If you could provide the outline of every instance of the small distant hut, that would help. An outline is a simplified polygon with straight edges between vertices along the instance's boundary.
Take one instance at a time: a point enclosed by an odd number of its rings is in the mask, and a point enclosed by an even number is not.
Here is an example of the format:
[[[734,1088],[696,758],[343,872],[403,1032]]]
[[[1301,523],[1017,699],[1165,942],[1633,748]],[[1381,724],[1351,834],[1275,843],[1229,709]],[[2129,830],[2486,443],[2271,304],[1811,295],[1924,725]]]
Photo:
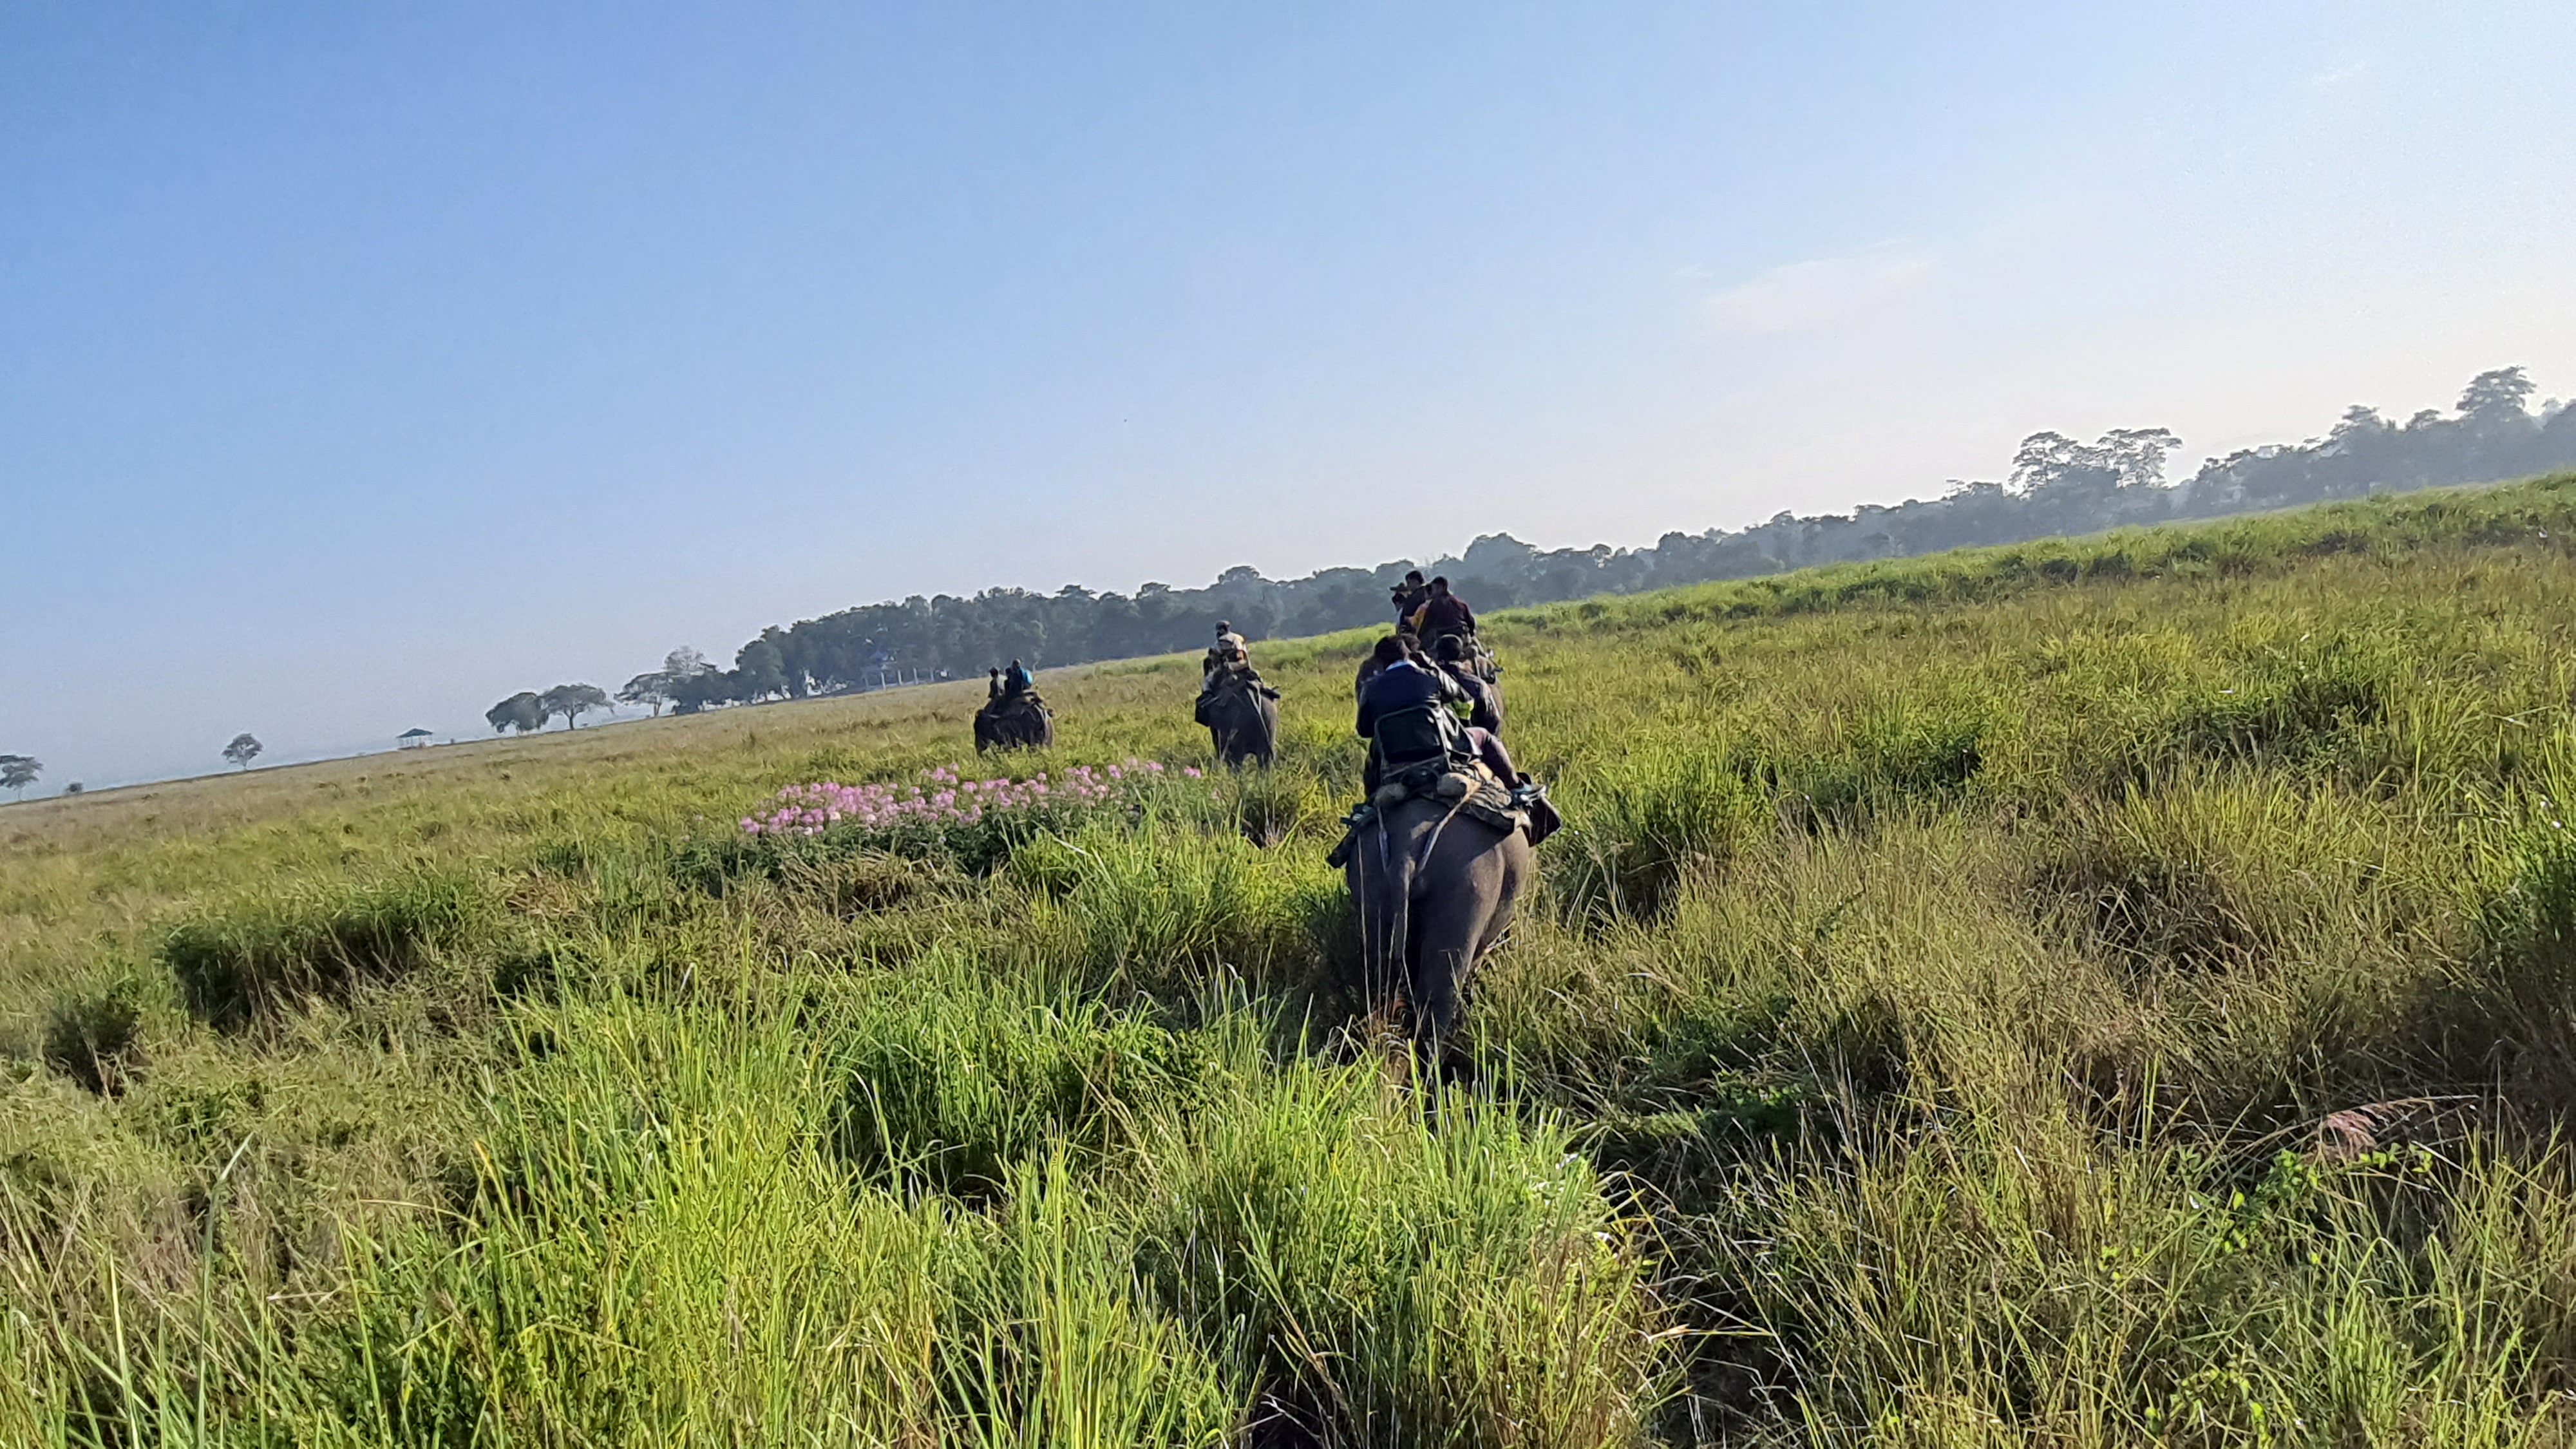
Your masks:
[[[432,738],[432,732],[418,727],[405,732],[396,738],[399,749],[414,749],[426,746]]]

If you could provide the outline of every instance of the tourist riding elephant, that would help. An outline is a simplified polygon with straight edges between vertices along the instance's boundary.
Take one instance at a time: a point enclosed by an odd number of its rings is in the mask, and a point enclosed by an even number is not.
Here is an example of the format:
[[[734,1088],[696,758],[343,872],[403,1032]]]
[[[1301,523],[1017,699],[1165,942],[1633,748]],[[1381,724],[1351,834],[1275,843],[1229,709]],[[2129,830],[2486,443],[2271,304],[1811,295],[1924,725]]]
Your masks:
[[[1277,706],[1272,692],[1256,683],[1234,680],[1221,682],[1213,691],[1200,697],[1195,714],[1198,722],[1210,729],[1214,751],[1220,763],[1233,768],[1251,760],[1266,768],[1274,762],[1278,730]]]
[[[1500,829],[1438,797],[1418,795],[1382,809],[1377,819],[1360,830],[1345,868],[1362,939],[1362,985],[1372,1009],[1401,993],[1411,1009],[1415,1037],[1436,1044],[1457,1026],[1464,987],[1477,962],[1501,941],[1517,897],[1534,879],[1534,851],[1525,831]]]
[[[1033,695],[1005,696],[987,702],[974,717],[975,746],[979,754],[998,748],[1050,748],[1056,742],[1051,710]]]

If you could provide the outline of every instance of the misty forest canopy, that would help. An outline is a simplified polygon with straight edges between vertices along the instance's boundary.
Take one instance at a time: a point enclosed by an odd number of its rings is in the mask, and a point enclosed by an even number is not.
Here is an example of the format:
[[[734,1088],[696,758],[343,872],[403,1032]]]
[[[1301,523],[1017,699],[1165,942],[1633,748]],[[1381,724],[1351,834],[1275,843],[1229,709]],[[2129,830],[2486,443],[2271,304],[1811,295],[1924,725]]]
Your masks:
[[[869,688],[898,675],[926,672],[967,676],[1014,657],[1045,667],[1201,648],[1221,618],[1250,638],[1310,635],[1385,621],[1389,589],[1409,567],[1446,574],[1480,611],[1759,575],[1815,564],[1884,558],[2358,497],[2374,492],[2496,480],[2576,465],[2576,407],[2531,405],[2532,385],[2519,367],[2483,372],[2468,384],[2453,415],[2427,409],[2401,422],[2356,405],[2322,438],[2213,457],[2182,483],[2165,482],[2166,462],[2183,441],[2165,428],[2113,430],[2090,444],[2048,431],[2024,439],[2005,481],[1955,481],[1941,497],[1809,518],[1785,512],[1752,529],[1665,534],[1654,547],[1540,550],[1503,534],[1479,538],[1457,557],[1325,570],[1305,578],[1274,582],[1246,565],[1227,570],[1210,587],[1186,591],[1148,582],[1131,596],[1068,585],[1051,596],[1011,587],[867,605],[761,632],[722,670],[684,649],[619,692],[620,700],[688,711],[721,704]]]

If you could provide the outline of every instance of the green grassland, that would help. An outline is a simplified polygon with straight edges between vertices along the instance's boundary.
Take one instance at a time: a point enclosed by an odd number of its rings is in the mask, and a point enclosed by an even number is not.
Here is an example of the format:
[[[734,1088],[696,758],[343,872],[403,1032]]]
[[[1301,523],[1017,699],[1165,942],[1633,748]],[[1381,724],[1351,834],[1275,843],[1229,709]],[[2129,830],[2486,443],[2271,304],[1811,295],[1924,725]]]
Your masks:
[[[1455,1060],[1426,1072],[1340,989],[1352,948],[1340,881],[1320,863],[1362,764],[1348,699],[1363,634],[1261,645],[1256,658],[1285,692],[1283,762],[1269,777],[1208,778],[1189,660],[1138,661],[1048,675],[1063,744],[1014,772],[1153,759],[1172,768],[1040,833],[990,827],[747,839],[734,822],[795,782],[903,780],[964,755],[974,684],[770,706],[0,808],[0,1444],[2558,1445],[2576,1442],[2576,843],[2576,475],[2509,486],[1788,575],[1498,616],[1514,751],[1551,782],[1573,829],[1542,848],[1546,885],[1478,980]],[[2322,1130],[2330,1113],[2375,1104],[2370,1134]]]

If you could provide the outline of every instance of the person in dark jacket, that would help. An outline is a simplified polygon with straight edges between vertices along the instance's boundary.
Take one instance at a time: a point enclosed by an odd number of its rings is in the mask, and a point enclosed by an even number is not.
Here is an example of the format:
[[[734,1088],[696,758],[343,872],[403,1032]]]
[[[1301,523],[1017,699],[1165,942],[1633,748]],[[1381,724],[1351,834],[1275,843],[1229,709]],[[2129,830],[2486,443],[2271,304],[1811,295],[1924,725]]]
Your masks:
[[[1414,631],[1423,640],[1436,640],[1445,635],[1472,637],[1476,631],[1475,617],[1465,600],[1454,593],[1446,576],[1431,579],[1423,602],[1413,617]]]
[[[1469,725],[1498,734],[1502,731],[1502,716],[1498,691],[1492,684],[1474,674],[1467,664],[1465,643],[1458,635],[1448,634],[1437,637],[1433,645],[1435,663],[1465,694],[1470,704]]]
[[[1002,674],[1004,696],[1015,696],[1027,693],[1034,685],[1033,673],[1016,657]]]
[[[1364,773],[1364,785],[1373,795],[1388,767],[1400,770],[1435,761],[1480,759],[1508,785],[1521,780],[1501,742],[1488,730],[1462,727],[1451,704],[1471,702],[1458,682],[1410,647],[1400,636],[1382,638],[1371,658],[1378,669],[1359,689],[1356,733],[1374,743]]]
[[[1409,570],[1401,582],[1390,590],[1395,611],[1395,626],[1400,632],[1409,628],[1412,617],[1422,606],[1429,593],[1421,570]]]

